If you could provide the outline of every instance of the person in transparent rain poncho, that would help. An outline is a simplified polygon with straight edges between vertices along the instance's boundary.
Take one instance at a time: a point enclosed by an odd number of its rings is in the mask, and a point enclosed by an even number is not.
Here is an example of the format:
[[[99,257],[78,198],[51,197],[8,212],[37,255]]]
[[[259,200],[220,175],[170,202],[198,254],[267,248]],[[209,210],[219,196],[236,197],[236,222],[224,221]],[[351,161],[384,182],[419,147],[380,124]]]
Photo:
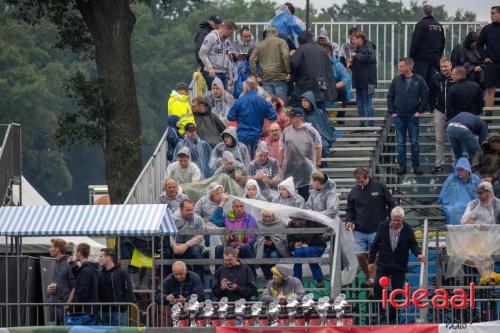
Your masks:
[[[236,160],[246,166],[247,166],[251,163],[250,156],[248,149],[245,144],[241,143],[237,138],[236,129],[231,126],[222,132],[221,137],[222,142],[221,142],[214,147],[210,156],[209,166],[213,172],[223,165],[223,153],[227,151],[231,152]]]
[[[467,206],[464,214],[461,220],[461,224],[500,224],[500,200],[494,196],[492,184],[488,182],[482,182],[478,187],[476,191],[479,198],[469,202]]]
[[[245,195],[244,197],[248,199],[253,199],[257,200],[266,201],[267,203],[267,199],[261,194],[261,190],[256,180],[250,179],[246,182],[245,189]]]
[[[321,162],[321,154],[322,148],[321,141],[321,137],[317,130],[313,128],[310,124],[304,122],[304,111],[300,108],[293,108],[290,113],[291,123],[283,132],[280,143],[280,164],[282,168],[284,179],[292,176],[299,194],[306,200],[309,198],[309,186],[310,180],[309,178],[311,174]]]
[[[293,177],[289,177],[282,182],[278,186],[278,190],[279,194],[273,199],[273,203],[286,205],[299,208],[305,208],[305,202],[304,198],[297,193],[295,188],[294,181]]]

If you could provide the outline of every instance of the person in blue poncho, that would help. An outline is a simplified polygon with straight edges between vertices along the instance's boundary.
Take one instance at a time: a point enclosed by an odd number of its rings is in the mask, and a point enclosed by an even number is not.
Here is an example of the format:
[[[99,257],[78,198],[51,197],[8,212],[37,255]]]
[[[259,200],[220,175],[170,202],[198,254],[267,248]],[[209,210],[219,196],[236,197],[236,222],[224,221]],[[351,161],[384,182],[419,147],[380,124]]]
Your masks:
[[[471,167],[467,158],[462,157],[457,161],[454,172],[447,178],[442,188],[439,198],[439,202],[442,206],[444,211],[447,223],[456,225],[461,223],[461,219],[469,202],[477,198],[476,190],[481,181],[480,177],[471,172]]]
[[[351,74],[341,62],[337,56],[332,56],[332,63],[334,70],[335,79],[337,92],[337,101],[341,103],[341,107],[347,107],[347,104],[351,101],[352,97],[352,91],[351,93],[352,85],[352,78]],[[345,115],[345,111],[339,111],[337,114],[337,118],[343,118]],[[344,123],[339,121],[339,125]]]
[[[304,112],[305,113],[304,120],[306,123],[310,123],[320,134],[322,142],[322,157],[327,157],[329,153],[329,149],[331,145],[335,140],[335,129],[333,125],[329,119],[325,111],[317,107],[315,97],[312,91],[307,91],[301,95],[300,101],[300,105]]]
[[[276,16],[271,20],[270,25],[278,30],[279,33],[286,34],[289,40],[293,41],[298,48],[298,44],[295,37],[301,35],[305,31],[305,27],[301,23],[293,14],[290,9],[286,4],[282,4],[277,6],[275,12]]]

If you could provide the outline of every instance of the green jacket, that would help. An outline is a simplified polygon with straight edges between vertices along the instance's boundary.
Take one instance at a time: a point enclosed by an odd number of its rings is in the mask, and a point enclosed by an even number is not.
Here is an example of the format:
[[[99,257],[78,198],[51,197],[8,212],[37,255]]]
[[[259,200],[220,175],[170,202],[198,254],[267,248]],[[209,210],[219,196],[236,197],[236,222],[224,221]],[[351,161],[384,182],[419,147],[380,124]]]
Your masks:
[[[257,45],[251,55],[250,62],[252,73],[257,73],[257,62],[263,75],[261,75],[264,81],[283,81],[287,79],[287,74],[291,73],[289,58],[289,49],[286,41],[278,37],[278,33],[276,28],[269,28],[267,31],[266,39],[259,43]]]

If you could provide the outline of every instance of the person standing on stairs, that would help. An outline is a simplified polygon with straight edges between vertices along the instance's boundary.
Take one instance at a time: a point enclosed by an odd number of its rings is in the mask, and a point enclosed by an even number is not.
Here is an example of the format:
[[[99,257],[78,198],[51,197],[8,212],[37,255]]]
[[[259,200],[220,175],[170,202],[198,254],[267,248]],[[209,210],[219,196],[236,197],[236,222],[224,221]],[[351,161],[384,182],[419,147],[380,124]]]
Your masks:
[[[435,138],[436,142],[435,149],[436,152],[435,167],[432,174],[443,174],[444,172],[443,166],[445,162],[445,157],[444,153],[446,140],[446,131],[447,107],[447,103],[448,89],[454,84],[451,77],[452,67],[452,61],[448,58],[442,58],[440,62],[440,72],[434,75],[429,86],[430,104],[432,115],[435,132]]]
[[[399,62],[399,75],[393,79],[387,97],[388,111],[392,118],[396,129],[397,139],[397,146],[399,169],[396,175],[402,175],[406,174],[406,133],[408,132],[411,144],[411,156],[414,174],[420,175],[424,172],[420,169],[419,154],[419,116],[429,108],[428,89],[424,80],[420,75],[413,73],[412,69],[413,65],[413,60],[409,58],[402,58]]]
[[[377,180],[371,178],[367,169],[360,167],[353,172],[356,184],[353,187],[347,198],[346,218],[346,229],[354,231],[355,247],[355,252],[360,266],[367,278],[366,286],[373,287],[374,283],[374,271],[370,272],[368,268],[368,254],[378,229],[379,225],[384,223],[389,218],[391,210],[397,205],[391,193],[385,185]]]

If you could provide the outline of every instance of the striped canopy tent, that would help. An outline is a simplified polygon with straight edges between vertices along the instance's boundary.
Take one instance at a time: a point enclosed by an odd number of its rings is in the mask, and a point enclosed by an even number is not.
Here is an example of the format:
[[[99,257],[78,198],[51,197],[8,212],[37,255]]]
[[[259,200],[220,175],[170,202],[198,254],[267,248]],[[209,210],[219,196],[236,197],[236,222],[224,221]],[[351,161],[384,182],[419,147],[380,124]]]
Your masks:
[[[19,236],[23,237],[36,236],[152,236],[156,235],[171,236],[176,234],[177,230],[173,219],[167,205],[153,204],[140,204],[138,205],[85,205],[63,206],[48,206],[14,207],[8,206],[0,207],[0,236]]]

